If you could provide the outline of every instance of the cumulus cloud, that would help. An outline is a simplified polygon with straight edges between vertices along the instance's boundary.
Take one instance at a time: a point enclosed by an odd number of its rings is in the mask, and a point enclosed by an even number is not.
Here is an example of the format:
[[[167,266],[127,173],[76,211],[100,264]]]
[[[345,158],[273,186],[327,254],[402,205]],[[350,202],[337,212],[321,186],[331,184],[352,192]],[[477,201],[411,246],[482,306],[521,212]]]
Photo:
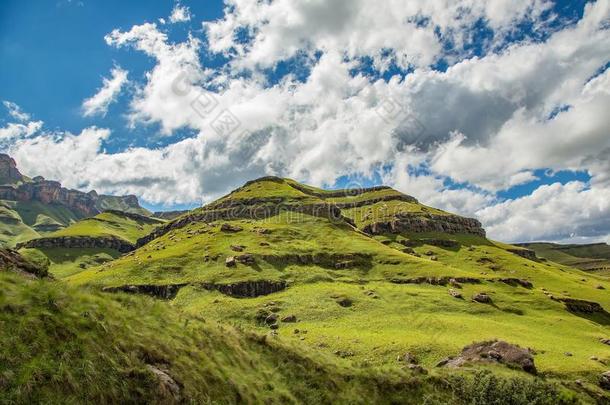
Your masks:
[[[610,188],[602,187],[593,187],[589,188],[581,182],[572,182],[565,185],[559,183],[542,186],[535,191],[531,195],[507,201],[481,210],[477,213],[486,225],[489,236],[508,241],[567,240],[592,241],[605,240],[610,233]]]
[[[103,192],[134,193],[153,203],[181,203],[207,201],[252,178],[265,174],[288,176],[317,185],[331,185],[342,175],[381,173],[384,182],[439,208],[480,218],[496,239],[513,240],[531,238],[603,238],[610,233],[610,225],[599,218],[608,208],[598,208],[610,182],[610,116],[610,71],[600,71],[610,53],[609,0],[587,4],[583,18],[575,24],[551,24],[549,0],[429,1],[291,1],[227,0],[224,17],[204,24],[205,38],[192,31],[183,42],[172,42],[166,22],[137,24],[126,30],[114,30],[104,38],[109,46],[142,52],[153,59],[154,65],[136,85],[126,113],[130,126],[160,127],[161,136],[171,137],[185,128],[191,137],[160,148],[131,148],[110,154],[102,146],[112,135],[109,131],[91,127],[78,134],[51,134],[15,141],[12,150],[27,166],[29,154],[49,152],[47,172],[75,187],[95,188]],[[543,168],[587,171],[592,177],[590,184],[543,186],[532,195],[504,202],[496,197],[498,191],[536,180],[534,171]],[[570,199],[584,204],[587,198],[599,202],[584,215],[574,215],[569,228],[563,221],[536,221],[537,230],[522,225],[528,215],[546,219],[546,207],[554,207]],[[104,113],[125,83],[115,84],[115,71],[91,100],[93,113]],[[493,34],[479,44],[482,50],[474,57],[475,28],[482,25]],[[207,52],[224,55],[229,62],[221,66],[206,67]],[[189,10],[177,3],[169,22],[178,22],[190,18]],[[525,25],[532,27],[523,40],[513,40],[516,30]],[[282,76],[279,63],[297,67]],[[432,68],[439,61],[448,64],[447,70]],[[65,152],[75,164],[64,163]]]
[[[176,4],[173,9],[171,14],[169,18],[170,23],[186,22],[191,20],[191,16],[189,8],[185,6],[178,4]]]
[[[86,116],[99,115],[104,115],[107,113],[109,105],[115,101],[124,85],[127,83],[128,72],[117,66],[115,66],[111,71],[111,78],[103,78],[103,84],[96,94],[84,101],[82,105],[83,113]]]
[[[30,120],[31,116],[27,113],[22,111],[20,107],[15,103],[10,101],[4,100],[2,103],[8,111],[9,115],[14,119],[20,122],[24,122]]]
[[[450,44],[460,53],[470,40],[468,33],[478,22],[485,21],[500,37],[516,23],[536,19],[548,6],[549,2],[540,0],[523,0],[515,1],[499,0],[491,2],[475,1],[413,1],[389,0],[382,2],[372,2],[364,0],[339,0],[331,2],[296,0],[282,0],[271,2],[262,2],[251,0],[229,0],[226,14],[222,20],[204,23],[208,34],[211,50],[221,53],[237,55],[236,65],[244,68],[269,67],[304,50],[308,52],[332,50],[340,50],[351,58],[366,56],[373,57],[377,66],[387,66],[388,57],[399,66],[406,68],[411,65],[424,66],[434,62],[442,54],[444,46]],[[245,42],[237,33],[247,31],[251,41]]]

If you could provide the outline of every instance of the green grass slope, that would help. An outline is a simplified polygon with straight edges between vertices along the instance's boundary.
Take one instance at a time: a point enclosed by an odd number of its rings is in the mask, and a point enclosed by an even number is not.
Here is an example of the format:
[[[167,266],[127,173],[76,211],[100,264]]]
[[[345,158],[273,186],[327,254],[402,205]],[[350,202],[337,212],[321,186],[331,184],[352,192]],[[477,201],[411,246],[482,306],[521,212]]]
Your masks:
[[[69,236],[88,236],[92,237],[115,236],[125,240],[134,244],[140,238],[148,234],[157,226],[164,222],[154,218],[150,218],[142,215],[132,214],[120,211],[107,211],[93,217],[84,219],[72,224],[65,228],[46,235],[50,237]]]
[[[520,245],[535,251],[537,255],[544,258],[561,264],[578,268],[590,272],[594,272],[601,275],[610,276],[610,246],[604,243],[577,245],[572,244],[566,245],[550,243],[526,243]]]
[[[325,354],[380,368],[396,363],[396,357],[408,351],[417,356],[424,367],[432,370],[437,362],[475,341],[501,339],[532,349],[542,377],[563,379],[571,388],[602,395],[596,384],[600,374],[610,368],[610,346],[602,344],[599,339],[610,336],[610,314],[602,311],[595,313],[569,311],[565,299],[586,300],[599,304],[605,310],[610,309],[609,283],[606,278],[549,262],[526,259],[528,250],[485,239],[471,221],[421,205],[414,199],[387,188],[355,191],[346,190],[324,191],[279,178],[265,178],[249,183],[220,200],[163,225],[135,251],[116,260],[76,273],[66,279],[69,284],[105,287],[141,286],[141,290],[169,298],[177,310],[227,323],[261,334],[269,330],[263,319],[275,312],[279,319],[294,315],[296,322],[276,322],[278,338]],[[492,298],[492,304],[475,303],[471,298],[482,291]],[[447,232],[408,232],[410,224],[416,229],[447,228]],[[233,295],[230,291],[248,290],[246,298]],[[449,295],[450,288],[462,294],[462,300]],[[390,226],[370,228],[377,220]],[[583,386],[573,387],[575,379],[581,379]],[[364,229],[378,229],[375,234],[366,234]],[[447,281],[452,278],[459,280],[452,287]]]
[[[107,294],[67,286],[60,282],[27,278],[4,270],[5,266],[0,264],[0,403],[222,403],[271,404],[310,403],[365,404],[369,403],[442,404],[534,403],[543,405],[591,402],[591,398],[565,388],[553,381],[498,370],[450,372],[443,370],[431,375],[417,374],[396,364],[379,367],[325,354],[265,331],[261,333],[229,325],[226,320],[221,325],[199,315],[189,315],[162,301],[142,296]]]
[[[25,202],[0,200],[0,245],[9,247],[13,247],[18,243],[22,242],[54,232],[75,222],[83,217],[65,206],[57,204],[45,204],[37,201]]]
[[[119,211],[107,211],[90,218],[83,219],[55,232],[44,234],[45,238],[57,238],[69,236],[95,238],[116,237],[133,244],[139,238],[149,233],[164,221],[147,217],[136,214],[132,214]],[[68,248],[60,246],[52,247],[24,248],[20,250],[24,255],[41,260],[41,257],[46,257],[50,263],[49,271],[54,277],[62,278],[79,272],[86,268],[93,267],[120,257],[121,253],[115,249],[98,247],[78,248]]]

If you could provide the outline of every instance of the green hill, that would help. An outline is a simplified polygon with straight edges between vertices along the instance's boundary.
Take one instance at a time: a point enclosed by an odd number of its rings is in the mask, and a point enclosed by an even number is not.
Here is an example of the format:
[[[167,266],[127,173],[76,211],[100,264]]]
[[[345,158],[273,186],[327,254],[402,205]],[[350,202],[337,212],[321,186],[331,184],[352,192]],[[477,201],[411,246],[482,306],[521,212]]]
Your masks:
[[[535,251],[537,255],[551,261],[601,275],[610,276],[610,245],[603,243],[577,245],[577,244],[532,243],[525,243],[519,245]]]
[[[395,366],[397,357],[410,352],[427,370],[436,370],[435,365],[473,342],[499,339],[531,349],[540,375],[547,379],[560,378],[571,388],[602,396],[596,382],[610,363],[610,347],[599,340],[610,335],[610,295],[610,282],[604,277],[546,261],[539,261],[531,250],[488,240],[477,220],[465,218],[422,205],[415,199],[388,188],[324,191],[279,178],[263,178],[247,184],[215,202],[170,221],[138,241],[138,249],[111,262],[67,276],[68,284],[95,286],[110,291],[139,292],[170,300],[175,309],[263,334],[271,329],[284,341],[356,363],[382,367]],[[573,386],[577,378],[583,386]]]
[[[112,295],[71,287],[57,281],[33,279],[7,271],[17,262],[29,270],[31,266],[10,251],[7,256],[0,253],[0,403],[259,403],[278,404],[301,403],[343,403],[466,404],[503,403],[570,404],[587,397],[569,390],[556,383],[525,375],[514,376],[492,371],[440,371],[431,376],[394,365],[381,368],[324,353],[265,332],[261,333],[211,321],[201,316],[183,313],[165,302],[143,296]]]
[[[0,200],[0,245],[3,246],[13,247],[17,244],[28,240],[48,234],[71,224],[84,217],[82,215],[61,204],[47,204],[37,201],[18,201]]]
[[[132,250],[137,239],[148,234],[156,227],[163,223],[163,221],[145,216],[118,211],[107,211],[93,217],[83,219],[57,231],[46,234],[42,237],[31,239],[18,245],[26,256],[36,258],[47,257],[50,261],[49,272],[58,277],[62,277],[92,266],[113,260],[126,251]]]

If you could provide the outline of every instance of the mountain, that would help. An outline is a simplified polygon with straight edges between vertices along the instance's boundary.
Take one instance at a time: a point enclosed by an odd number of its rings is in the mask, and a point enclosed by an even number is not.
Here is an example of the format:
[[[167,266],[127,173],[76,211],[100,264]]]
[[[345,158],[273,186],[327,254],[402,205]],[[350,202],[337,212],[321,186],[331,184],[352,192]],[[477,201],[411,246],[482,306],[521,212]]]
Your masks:
[[[479,222],[421,204],[414,198],[387,187],[352,190],[321,190],[284,178],[268,177],[249,182],[220,199],[160,225],[136,242],[135,250],[100,265],[59,275],[67,285],[97,289],[109,293],[151,296],[169,302],[174,311],[189,316],[204,316],[207,322],[228,325],[330,358],[340,367],[377,368],[428,374],[432,377],[473,375],[468,372],[488,368],[494,377],[536,374],[544,383],[557,384],[571,393],[565,397],[585,395],[585,402],[610,400],[603,388],[610,361],[610,295],[609,278],[538,258],[533,250],[490,240]],[[499,403],[521,403],[536,402],[523,399]],[[489,398],[474,403],[493,403]],[[547,403],[561,403],[555,398]]]
[[[544,243],[541,242],[537,243],[524,243],[518,245],[533,250],[539,256],[552,261],[569,266],[576,267],[582,270],[599,274],[610,275],[610,245],[605,243],[585,244],[566,244]]]
[[[12,158],[5,154],[0,154],[0,244],[7,246],[13,246],[17,243],[59,230],[80,219],[93,216],[107,210],[118,210],[145,215],[151,214],[140,206],[135,196],[118,196],[98,195],[94,190],[86,193],[80,191],[67,189],[61,186],[60,182],[47,180],[40,176],[30,178],[21,174]]]

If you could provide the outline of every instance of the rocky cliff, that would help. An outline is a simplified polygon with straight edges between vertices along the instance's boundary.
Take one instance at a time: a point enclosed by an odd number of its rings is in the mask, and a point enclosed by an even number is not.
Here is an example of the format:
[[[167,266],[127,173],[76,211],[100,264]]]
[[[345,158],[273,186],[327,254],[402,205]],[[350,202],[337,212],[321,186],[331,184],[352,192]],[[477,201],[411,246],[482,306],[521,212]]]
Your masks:
[[[0,181],[3,184],[11,184],[22,181],[23,177],[17,168],[14,160],[9,156],[5,154],[0,154]]]
[[[17,168],[14,159],[5,154],[0,154],[0,200],[23,201],[37,201],[47,204],[60,204],[68,207],[82,216],[87,217],[95,215],[107,209],[119,209],[129,212],[142,213],[146,211],[139,204],[136,196],[131,195],[125,196],[114,196],[98,195],[94,190],[87,193],[62,187],[60,182],[44,179],[41,175],[30,179],[22,175]]]

